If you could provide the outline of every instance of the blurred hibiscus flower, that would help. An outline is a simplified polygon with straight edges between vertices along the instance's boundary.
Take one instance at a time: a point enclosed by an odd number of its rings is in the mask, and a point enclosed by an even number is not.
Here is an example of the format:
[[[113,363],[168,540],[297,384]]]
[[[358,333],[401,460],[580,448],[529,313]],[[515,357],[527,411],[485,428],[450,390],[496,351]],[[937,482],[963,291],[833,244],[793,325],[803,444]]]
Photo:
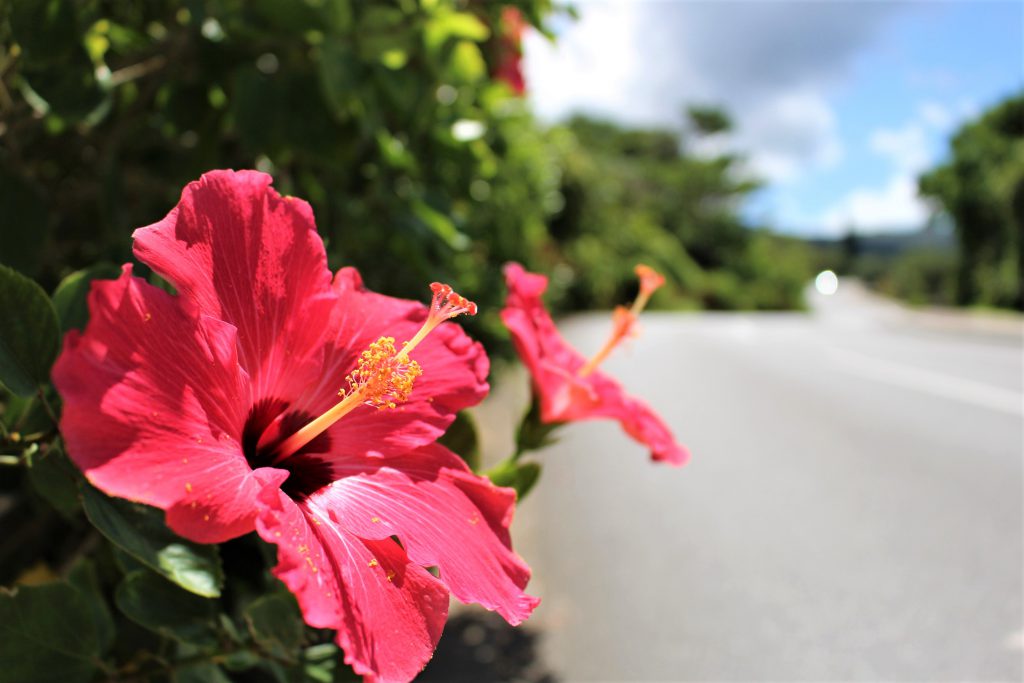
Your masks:
[[[500,30],[496,41],[495,54],[495,64],[491,75],[496,79],[506,82],[515,94],[521,96],[525,94],[526,86],[523,70],[523,59],[522,38],[528,25],[521,13],[517,8],[509,6],[502,9],[500,23]]]
[[[535,394],[540,404],[540,420],[549,424],[601,418],[615,419],[631,437],[650,448],[652,459],[680,467],[690,459],[687,449],[676,442],[672,433],[656,413],[644,402],[627,394],[619,383],[597,369],[607,356],[625,339],[635,334],[638,315],[654,291],[665,282],[652,268],[639,264],[636,269],[640,282],[640,294],[630,310],[620,306],[614,311],[612,332],[604,346],[589,361],[569,345],[559,333],[542,300],[548,282],[545,276],[528,272],[519,264],[509,263],[504,270],[509,293],[501,318],[511,334],[519,355],[531,374]]]
[[[293,591],[310,626],[335,629],[348,664],[371,681],[410,680],[429,660],[446,620],[449,594],[496,611],[514,625],[526,618],[539,601],[523,592],[530,570],[512,551],[508,532],[515,494],[473,474],[457,456],[435,442],[460,410],[480,401],[487,391],[488,360],[481,346],[445,320],[476,308],[448,287],[435,284],[432,306],[368,292],[354,269],[344,268],[332,279],[308,203],[276,194],[269,176],[254,172],[214,171],[185,187],[180,203],[161,222],[135,231],[134,254],[177,288],[176,297],[134,276],[129,265],[118,280],[97,283],[90,295],[90,321],[84,333],[70,332],[52,375],[65,403],[61,427],[70,455],[94,485],[107,493],[162,508],[173,531],[196,542],[220,542],[254,531],[278,548],[277,576]],[[438,567],[437,578],[424,567]]]

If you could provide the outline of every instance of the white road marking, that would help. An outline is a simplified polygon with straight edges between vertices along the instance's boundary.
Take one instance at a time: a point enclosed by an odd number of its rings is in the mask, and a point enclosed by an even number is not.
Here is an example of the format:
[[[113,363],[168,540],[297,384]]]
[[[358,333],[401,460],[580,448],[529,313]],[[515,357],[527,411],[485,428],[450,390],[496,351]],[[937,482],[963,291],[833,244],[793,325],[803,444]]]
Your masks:
[[[832,348],[828,354],[837,361],[840,369],[850,374],[884,383],[967,403],[997,411],[1024,417],[1024,394],[979,382],[872,357],[844,349]]]

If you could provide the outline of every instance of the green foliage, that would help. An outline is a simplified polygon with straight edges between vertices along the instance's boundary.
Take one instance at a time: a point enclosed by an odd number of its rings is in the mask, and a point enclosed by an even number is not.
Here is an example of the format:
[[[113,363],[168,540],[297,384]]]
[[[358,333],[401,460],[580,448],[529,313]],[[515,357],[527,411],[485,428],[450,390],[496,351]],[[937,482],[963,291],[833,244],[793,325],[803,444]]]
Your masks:
[[[218,611],[216,602],[184,590],[157,574],[144,569],[130,572],[118,585],[114,597],[119,610],[141,626],[176,640],[197,645],[214,645],[218,642],[217,615]]]
[[[490,469],[485,474],[495,485],[514,488],[519,501],[523,500],[539,479],[542,467],[538,462],[520,460],[527,452],[542,449],[556,441],[552,434],[563,424],[559,423],[546,424],[541,420],[539,402],[535,397],[521,420],[516,433],[516,451]]]
[[[775,235],[766,231],[761,230],[752,232],[743,258],[735,267],[736,274],[740,279],[742,290],[747,298],[746,307],[759,310],[786,310],[802,307],[802,294],[811,275],[814,271],[811,250],[803,240]]]
[[[513,460],[528,451],[542,449],[554,443],[556,439],[552,436],[562,423],[544,423],[541,419],[540,401],[534,396],[528,409],[522,418],[516,432],[516,452],[512,455]]]
[[[732,129],[732,121],[726,112],[715,107],[701,106],[694,105],[687,108],[687,117],[692,128],[699,134],[710,135],[726,132]]]
[[[0,331],[0,382],[12,391],[23,396],[33,395],[48,380],[50,367],[57,355],[59,344],[59,328],[56,314],[49,298],[38,284],[10,268],[0,265],[0,320],[4,321]]]
[[[476,298],[484,315],[469,324],[488,337],[499,331],[500,264],[512,258],[531,262],[550,242],[545,228],[558,171],[546,161],[547,147],[522,102],[489,76],[501,4],[441,2],[360,3],[349,0],[224,0],[81,3],[21,0],[0,21],[2,82],[15,97],[0,106],[5,134],[0,137],[0,211],[11,223],[1,231],[0,261],[18,266],[50,288],[69,271],[90,267],[99,260],[117,263],[129,259],[131,231],[166,214],[184,185],[212,167],[259,168],[272,172],[280,191],[311,200],[334,267],[356,265],[370,286],[385,293],[423,299],[429,282],[443,279]],[[547,0],[520,0],[524,15],[538,21],[549,12]]]
[[[171,676],[172,683],[231,683],[231,680],[225,672],[217,665],[207,661],[189,665],[176,669]]]
[[[624,129],[608,122],[579,117],[550,133],[552,145],[559,153],[561,207],[550,223],[551,234],[559,246],[564,272],[555,271],[552,287],[556,303],[564,291],[573,306],[605,308],[628,301],[637,291],[632,266],[642,261],[667,275],[667,287],[654,298],[653,305],[674,308],[749,308],[782,309],[802,306],[802,288],[811,274],[809,261],[795,242],[751,232],[738,215],[737,206],[758,184],[742,176],[736,157],[699,155],[687,149],[688,139],[673,131]],[[708,136],[729,130],[728,116],[716,109],[695,107],[689,111],[692,136]]]
[[[54,507],[59,513],[68,518],[72,518],[81,508],[78,483],[82,475],[67,458],[59,447],[50,447],[44,452],[32,456],[29,472],[29,479],[35,491]]]
[[[10,592],[0,590],[0,660],[5,664],[0,669],[0,682],[38,681],[42,683],[84,683],[90,680],[109,641],[105,643],[109,616],[96,609],[96,603],[91,596],[66,581],[35,586],[22,586]]]
[[[64,278],[56,288],[53,295],[53,304],[56,310],[62,331],[73,329],[84,329],[88,319],[87,297],[93,280],[98,279],[115,279],[119,274],[119,269],[111,264],[101,264],[73,272]]]
[[[931,250],[914,250],[901,255],[882,273],[876,277],[876,285],[882,291],[916,305],[942,305],[949,306],[956,303],[956,295],[958,260],[955,253]]]
[[[455,420],[438,441],[444,445],[464,459],[468,466],[475,471],[479,470],[481,457],[477,429],[475,422],[468,412],[464,411],[457,415]]]
[[[92,561],[85,559],[80,559],[71,569],[68,573],[67,582],[76,589],[84,599],[90,615],[91,629],[96,638],[100,652],[107,652],[115,642],[115,625],[104,596],[96,567]]]
[[[1024,153],[1024,94],[1019,94],[994,106],[975,120],[964,125],[952,138],[950,160],[920,178],[921,194],[936,198],[953,218],[961,253],[956,286],[957,303],[1013,307],[1024,311]]]
[[[115,545],[160,574],[192,593],[206,597],[219,597],[224,578],[216,546],[195,544],[176,536],[164,525],[162,512],[150,507],[106,496],[91,486],[83,483],[82,495],[85,512],[92,524]]]
[[[517,495],[517,500],[522,501],[539,479],[541,471],[541,464],[531,461],[521,462],[513,459],[509,459],[487,471],[486,475],[495,485],[513,488]]]
[[[285,590],[258,597],[244,609],[244,618],[250,633],[255,641],[263,650],[283,659],[293,660],[304,637],[301,615],[294,596]]]
[[[22,272],[33,273],[40,267],[49,236],[49,214],[42,195],[34,185],[5,167],[0,160],[0,214],[2,221],[0,232],[0,261]]]

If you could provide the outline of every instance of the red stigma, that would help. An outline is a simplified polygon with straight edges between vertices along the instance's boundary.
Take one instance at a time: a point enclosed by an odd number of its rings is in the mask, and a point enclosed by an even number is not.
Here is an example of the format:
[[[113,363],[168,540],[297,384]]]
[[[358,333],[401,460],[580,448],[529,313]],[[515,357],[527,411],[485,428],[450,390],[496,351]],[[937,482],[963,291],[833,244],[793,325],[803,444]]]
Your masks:
[[[431,304],[431,313],[443,320],[453,318],[461,314],[476,315],[478,308],[476,304],[455,292],[451,286],[434,281],[430,286],[433,296]]]
[[[638,264],[635,268],[635,273],[640,281],[640,291],[651,294],[665,283],[665,278],[652,268],[644,264]]]

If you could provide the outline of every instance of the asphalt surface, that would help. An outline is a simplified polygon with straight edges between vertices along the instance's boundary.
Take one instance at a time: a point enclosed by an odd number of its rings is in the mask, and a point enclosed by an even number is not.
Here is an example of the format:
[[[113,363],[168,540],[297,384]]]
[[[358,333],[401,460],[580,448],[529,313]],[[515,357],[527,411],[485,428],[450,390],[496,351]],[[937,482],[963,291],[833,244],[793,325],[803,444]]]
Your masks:
[[[1021,680],[1024,645],[1022,606],[1022,447],[1024,423],[1021,322],[911,313],[866,295],[849,282],[833,297],[812,296],[812,314],[644,314],[642,336],[608,360],[604,368],[657,408],[694,455],[682,470],[656,465],[612,423],[592,422],[564,428],[561,441],[538,456],[546,469],[538,486],[520,508],[514,530],[518,548],[535,570],[531,591],[544,599],[528,626],[540,633],[542,663],[562,681]],[[584,352],[598,349],[609,329],[605,315],[569,318],[562,330]],[[480,417],[496,425],[525,394],[525,378],[518,374],[502,382]],[[493,457],[507,447],[507,434],[491,428],[484,444]]]

